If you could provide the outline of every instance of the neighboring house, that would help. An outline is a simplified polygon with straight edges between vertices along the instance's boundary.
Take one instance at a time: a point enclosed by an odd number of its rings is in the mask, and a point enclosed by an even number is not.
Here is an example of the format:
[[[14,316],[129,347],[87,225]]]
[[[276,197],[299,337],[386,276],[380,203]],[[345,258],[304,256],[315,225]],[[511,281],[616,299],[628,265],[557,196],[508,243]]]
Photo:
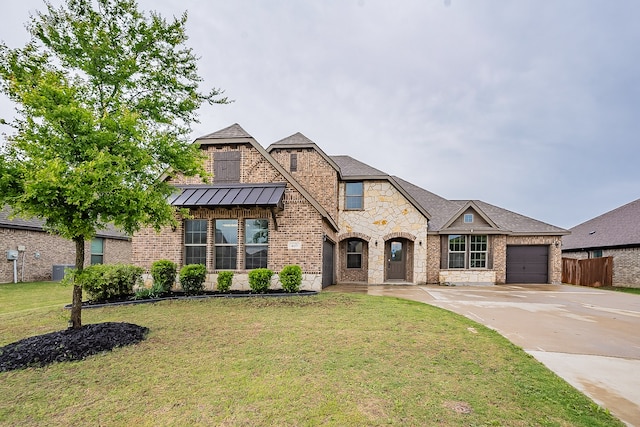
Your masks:
[[[204,263],[209,271],[207,286],[215,287],[216,273],[221,270],[233,270],[235,288],[246,288],[248,270],[265,266],[277,273],[288,264],[301,265],[304,274],[303,288],[318,290],[330,284],[350,282],[374,284],[393,283],[493,284],[498,283],[559,283],[561,279],[560,239],[567,231],[476,200],[450,201],[347,156],[328,156],[313,142],[299,133],[272,144],[266,150],[238,125],[234,125],[195,140],[206,153],[206,168],[213,176],[206,184],[195,178],[177,177],[171,180],[177,191],[170,201],[174,206],[189,209],[189,217],[180,219],[180,227],[166,228],[159,233],[147,228],[133,236],[133,261],[148,270],[155,259],[170,259],[180,266],[190,263]]]
[[[52,280],[61,278],[52,276],[64,273],[64,266],[75,266],[75,242],[47,232],[43,230],[43,221],[38,219],[27,220],[19,218],[10,219],[10,209],[6,207],[0,211],[0,248],[2,248],[0,264],[0,283],[7,283],[15,280],[20,282]],[[100,230],[96,237],[85,245],[85,265],[101,263],[131,263],[131,241],[130,237],[113,229]],[[17,255],[16,268],[14,272],[14,261],[8,260],[10,253]]]
[[[613,257],[613,286],[640,287],[640,198],[625,205],[580,224],[570,229],[572,235],[564,236],[562,240],[562,255],[567,258],[584,259],[590,258]]]

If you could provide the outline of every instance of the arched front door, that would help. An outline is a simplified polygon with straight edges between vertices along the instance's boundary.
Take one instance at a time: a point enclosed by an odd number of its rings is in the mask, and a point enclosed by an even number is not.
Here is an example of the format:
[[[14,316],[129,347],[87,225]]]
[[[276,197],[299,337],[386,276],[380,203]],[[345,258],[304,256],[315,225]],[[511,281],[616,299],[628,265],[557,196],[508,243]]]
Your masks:
[[[386,280],[406,280],[407,264],[407,242],[403,239],[388,240],[385,245],[386,259]]]

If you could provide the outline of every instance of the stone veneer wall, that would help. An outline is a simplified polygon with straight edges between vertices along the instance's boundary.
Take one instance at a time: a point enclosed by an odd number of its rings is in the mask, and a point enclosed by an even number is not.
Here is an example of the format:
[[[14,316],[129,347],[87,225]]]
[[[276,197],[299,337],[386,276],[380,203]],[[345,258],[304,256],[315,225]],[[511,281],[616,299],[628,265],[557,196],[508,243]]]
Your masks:
[[[496,282],[496,272],[493,270],[467,269],[454,269],[450,270],[440,270],[438,284],[469,285],[494,285]]]
[[[385,271],[385,238],[399,237],[403,234],[415,236],[413,248],[413,262],[407,265],[408,271],[413,270],[413,274],[408,278],[408,282],[419,284],[427,283],[427,219],[412,205],[387,181],[364,181],[364,210],[344,210],[344,196],[345,186],[343,182],[339,184],[339,234],[358,233],[369,237],[368,252],[368,284],[374,284],[383,283]],[[344,281],[344,267],[347,260],[340,258],[338,262],[338,281]]]
[[[604,257],[613,256],[613,286],[626,287],[640,287],[640,248],[602,249],[602,256]],[[567,258],[584,259],[589,258],[589,251],[563,252],[562,256]]]
[[[17,250],[19,246],[25,246],[25,251],[19,253],[18,266],[18,281],[43,281],[52,280],[53,265],[75,265],[75,243],[67,239],[41,231],[0,228],[0,283],[6,283],[13,282],[13,261],[6,261],[6,250]],[[132,263],[131,241],[127,240],[111,239],[105,238],[104,245],[104,263]],[[90,265],[90,242],[85,243],[85,266]]]

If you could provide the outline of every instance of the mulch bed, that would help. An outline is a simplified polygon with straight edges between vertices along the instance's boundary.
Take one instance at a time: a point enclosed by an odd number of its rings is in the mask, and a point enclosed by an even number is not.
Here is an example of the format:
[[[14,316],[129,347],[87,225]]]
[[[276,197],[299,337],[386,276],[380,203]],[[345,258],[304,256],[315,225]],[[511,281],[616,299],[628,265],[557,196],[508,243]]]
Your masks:
[[[41,367],[55,362],[81,360],[89,356],[116,348],[131,345],[142,341],[149,332],[148,328],[129,323],[106,322],[102,323],[85,325],[78,329],[69,329],[31,337],[0,347],[0,372],[4,372],[29,367]]]

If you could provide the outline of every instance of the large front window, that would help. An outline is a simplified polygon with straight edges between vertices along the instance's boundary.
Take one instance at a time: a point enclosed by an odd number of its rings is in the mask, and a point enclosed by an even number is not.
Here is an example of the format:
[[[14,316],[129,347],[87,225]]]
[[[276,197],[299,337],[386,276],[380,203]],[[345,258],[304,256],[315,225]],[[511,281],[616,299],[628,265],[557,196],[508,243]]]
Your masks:
[[[488,236],[484,235],[448,235],[448,268],[452,269],[477,268],[487,268]]]
[[[207,230],[207,220],[203,219],[199,219],[195,220],[185,220],[185,234],[184,238],[185,246],[185,265],[192,264],[201,264],[206,265]]]
[[[238,238],[238,220],[234,219],[215,220],[215,269],[221,270],[225,269],[236,270]]]
[[[264,219],[247,219],[245,222],[245,269],[266,268],[267,266],[268,252],[268,220]]]
[[[345,185],[345,210],[361,210],[364,208],[363,201],[364,194],[362,182],[347,182]]]

